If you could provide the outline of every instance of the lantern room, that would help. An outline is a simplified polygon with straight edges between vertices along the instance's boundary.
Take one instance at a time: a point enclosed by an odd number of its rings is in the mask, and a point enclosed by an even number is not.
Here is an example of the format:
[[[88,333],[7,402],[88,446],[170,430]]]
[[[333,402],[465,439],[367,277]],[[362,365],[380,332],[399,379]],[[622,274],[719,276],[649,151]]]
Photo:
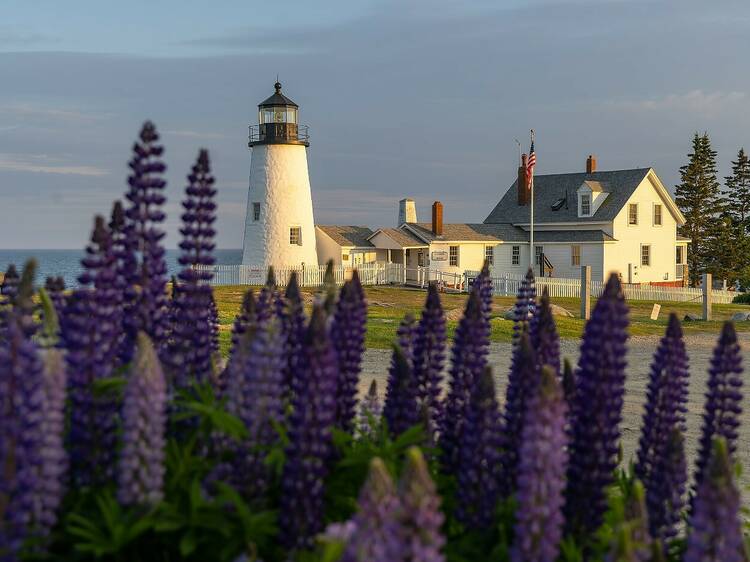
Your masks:
[[[249,147],[264,144],[300,144],[309,147],[307,126],[300,126],[298,122],[299,106],[281,92],[282,86],[280,82],[274,83],[275,93],[258,105],[258,126],[250,126]]]

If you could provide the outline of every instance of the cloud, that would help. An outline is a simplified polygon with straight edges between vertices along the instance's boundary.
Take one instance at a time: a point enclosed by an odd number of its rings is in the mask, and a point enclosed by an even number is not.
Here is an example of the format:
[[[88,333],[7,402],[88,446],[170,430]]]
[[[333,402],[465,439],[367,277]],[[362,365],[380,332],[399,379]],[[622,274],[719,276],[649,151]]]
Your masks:
[[[98,113],[84,112],[72,109],[66,109],[54,107],[48,107],[36,104],[26,103],[9,103],[11,104],[0,105],[0,114],[10,115],[23,118],[32,117],[36,117],[73,122],[88,122],[109,119],[115,115],[111,113]]]
[[[746,92],[738,91],[721,91],[707,92],[697,89],[681,94],[670,94],[665,96],[646,99],[615,102],[608,104],[614,107],[632,111],[645,111],[649,112],[662,111],[696,113],[707,115],[713,115],[727,111],[735,111],[736,107],[747,102],[748,96]]]
[[[208,132],[204,132],[188,130],[167,130],[163,132],[166,135],[170,135],[180,137],[190,138],[211,139],[221,139],[226,138],[226,135],[220,133]]]
[[[58,158],[54,158],[46,155],[0,153],[0,171],[4,171],[68,175],[91,176],[100,176],[109,175],[108,171],[98,167],[82,165],[71,165]]]

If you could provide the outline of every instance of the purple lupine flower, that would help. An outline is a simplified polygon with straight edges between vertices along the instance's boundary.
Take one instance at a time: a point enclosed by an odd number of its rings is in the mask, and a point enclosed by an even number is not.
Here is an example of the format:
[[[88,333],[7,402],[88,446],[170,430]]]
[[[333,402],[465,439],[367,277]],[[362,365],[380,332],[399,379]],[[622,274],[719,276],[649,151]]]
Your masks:
[[[713,438],[724,437],[730,458],[735,453],[740,422],[742,393],[742,360],[734,326],[731,322],[725,322],[719,340],[712,356],[705,402],[701,437],[696,465],[695,484],[696,490],[700,485],[711,454]]]
[[[499,494],[501,430],[500,419],[491,367],[486,367],[483,373],[475,379],[471,394],[462,438],[459,444],[457,475],[457,519],[469,528],[486,529],[492,524]]]
[[[568,531],[577,535],[585,536],[599,527],[607,507],[606,488],[613,482],[614,470],[617,465],[625,379],[628,312],[618,277],[613,273],[608,281],[603,293],[597,302],[591,317],[585,328],[576,378],[576,395],[572,407],[572,424],[566,498],[566,523]]]
[[[435,432],[440,418],[440,399],[446,344],[446,321],[436,284],[431,283],[428,288],[428,294],[414,338],[413,369],[417,387],[417,397],[421,408],[426,410],[428,421],[427,429],[431,434]]]
[[[13,264],[9,268],[0,290],[0,328],[5,324],[4,318],[9,318],[12,313],[17,323],[27,337],[33,336],[39,326],[34,317],[36,306],[33,299],[34,291],[34,282],[37,266],[36,260],[30,259],[25,263],[20,278]]]
[[[395,438],[408,429],[420,422],[420,413],[417,400],[417,390],[412,368],[406,355],[399,346],[395,344],[394,348],[385,401],[383,409],[383,416],[390,434]]]
[[[654,546],[648,528],[648,514],[646,506],[645,491],[641,482],[636,479],[629,487],[624,501],[623,520],[616,525],[614,531],[609,550],[604,557],[604,562],[653,562],[658,559],[651,556],[662,554],[654,550]]]
[[[271,265],[268,269],[266,282],[259,292],[257,303],[257,314],[259,322],[264,322],[275,316],[278,311],[278,302],[280,297],[276,285],[276,280],[274,270]]]
[[[486,259],[481,270],[474,282],[479,284],[480,299],[482,303],[482,309],[487,321],[487,327],[489,330],[489,322],[492,311],[494,289],[489,267],[489,263]]]
[[[268,468],[264,461],[270,446],[279,439],[274,425],[282,424],[284,419],[282,371],[284,361],[282,336],[276,319],[261,324],[256,330],[244,334],[242,344],[231,361],[227,383],[227,411],[238,417],[245,425],[248,435],[235,449],[233,468],[230,481],[245,497],[254,498],[266,490],[269,479]]]
[[[719,436],[714,439],[712,452],[708,463],[705,468],[704,477],[698,486],[692,513],[690,518],[686,550],[684,556],[684,562],[745,562],[748,558],[743,538],[741,518],[741,497],[734,481],[728,446],[725,438]]]
[[[115,287],[116,265],[110,234],[102,217],[97,216],[90,243],[82,260],[84,271],[79,278],[80,287],[69,296],[61,322],[61,342],[67,351],[66,360],[69,377],[67,381],[70,401],[70,424],[68,443],[73,481],[80,486],[108,482],[114,473],[114,452],[116,445],[117,409],[115,399],[110,395],[94,392],[95,383],[111,376],[118,361],[121,322],[117,288]]]
[[[66,299],[65,290],[65,282],[63,278],[59,276],[55,277],[49,276],[45,281],[45,289],[53,305],[58,318],[60,317],[64,308]]]
[[[57,511],[63,499],[65,488],[64,480],[67,469],[67,456],[64,445],[66,385],[66,367],[62,351],[58,349],[47,349],[44,353],[44,379],[43,436],[41,447],[43,462],[40,482],[42,489],[40,495],[41,501],[39,505],[39,524],[47,530],[51,530],[57,522]]]
[[[138,331],[144,330],[157,348],[161,348],[168,333],[168,321],[167,298],[165,288],[167,281],[167,269],[162,241],[166,233],[159,226],[166,217],[162,209],[166,199],[163,193],[167,183],[163,177],[166,167],[162,160],[163,147],[158,144],[159,136],[153,123],[147,121],[140,130],[139,141],[133,145],[133,156],[129,163],[132,172],[128,179],[129,188],[126,197],[130,204],[125,213],[128,251],[132,254],[127,259],[128,265],[133,268],[127,272],[130,289],[128,293],[127,312],[124,317],[127,340],[123,350],[124,362],[129,362]],[[139,262],[134,256],[141,256]]]
[[[213,274],[209,268],[215,261],[213,256],[215,231],[214,226],[216,205],[213,200],[216,193],[207,150],[201,150],[187,178],[188,184],[185,190],[185,199],[182,203],[183,208],[179,262],[182,268],[179,274],[180,282],[172,299],[171,326],[169,338],[161,355],[172,383],[178,388],[185,388],[194,382],[201,383],[210,379],[212,372],[212,355],[214,348],[214,326],[211,314],[212,292],[210,284]]]
[[[446,541],[441,531],[444,517],[440,509],[441,502],[423,456],[418,448],[412,447],[407,452],[406,464],[400,480],[398,489],[402,507],[400,522],[403,534],[404,548],[401,559],[416,562],[441,562],[445,560],[442,549]]]
[[[332,259],[329,259],[326,264],[326,268],[320,293],[317,300],[321,303],[327,315],[332,315],[334,310],[336,300],[337,288],[336,280],[333,270],[334,265]]]
[[[36,345],[24,332],[15,310],[6,317],[5,336],[0,342],[0,464],[3,468],[3,476],[0,481],[0,558],[16,561],[26,541],[45,529],[34,529],[39,523],[40,508],[44,487],[42,482],[44,429],[44,367]]]
[[[282,324],[282,332],[284,337],[286,362],[283,372],[283,381],[285,398],[289,401],[292,396],[292,389],[296,386],[293,379],[301,372],[303,361],[303,343],[305,335],[305,325],[306,321],[302,297],[299,287],[297,273],[292,271],[284,296],[281,316]]]
[[[403,531],[399,522],[401,507],[393,482],[384,463],[378,458],[374,458],[371,462],[368,476],[360,492],[357,512],[351,520],[351,531],[347,539],[340,562],[390,562],[409,559],[404,557]]]
[[[459,444],[461,438],[471,391],[475,379],[483,372],[489,349],[489,332],[486,328],[486,319],[482,312],[479,288],[479,284],[475,284],[469,296],[463,316],[456,330],[452,350],[449,389],[443,405],[439,443],[442,455],[441,461],[445,471],[449,474],[454,474],[458,464]]]
[[[527,328],[530,321],[535,317],[536,311],[536,295],[535,280],[533,272],[530,267],[524,278],[520,284],[514,309],[514,336],[513,341],[516,342],[520,337],[520,332]]]
[[[373,379],[367,393],[360,403],[358,430],[359,435],[364,437],[373,436],[376,429],[373,424],[379,424],[382,414],[382,405],[378,393],[377,380]]]
[[[535,350],[531,346],[528,335],[524,328],[520,335],[519,341],[512,352],[511,370],[509,374],[503,418],[501,493],[505,496],[509,496],[515,491],[523,429],[529,402],[531,398],[536,392],[540,378],[540,369]]]
[[[646,501],[649,513],[649,524],[651,535],[664,543],[676,534],[681,512],[684,506],[684,494],[687,475],[685,463],[674,463],[674,433],[680,434],[686,431],[685,420],[689,378],[688,361],[679,321],[675,314],[671,314],[666,332],[655,353],[651,368],[647,394],[646,410],[643,416],[642,429],[634,472],[646,488]]]
[[[137,269],[137,260],[134,249],[132,248],[125,213],[121,201],[114,201],[111,213],[110,220],[108,225],[112,242],[112,250],[115,257],[115,280],[113,286],[115,290],[113,306],[123,315],[126,306],[133,302],[136,297],[136,287],[130,283]],[[123,325],[119,333],[117,346],[118,364],[128,363],[132,355],[132,343],[125,332],[124,317],[120,316]]]
[[[515,536],[511,551],[511,562],[552,562],[557,559],[562,534],[565,481],[565,473],[568,461],[566,426],[567,405],[557,375],[548,365],[541,370],[541,380],[528,402],[521,440],[517,482],[517,502]]]
[[[539,366],[547,365],[551,366],[556,373],[560,376],[560,349],[559,338],[551,308],[549,296],[547,288],[545,286],[540,303],[535,312],[535,316],[530,323],[529,330],[530,340],[531,346],[535,349]]]
[[[134,505],[149,506],[157,504],[163,498],[163,482],[165,471],[165,443],[167,398],[166,381],[153,344],[144,332],[138,335],[136,353],[128,382],[124,392],[122,418],[123,418],[122,441],[118,467],[118,500],[124,505]]]
[[[254,328],[257,324],[256,302],[252,287],[244,293],[239,313],[236,317],[233,326],[231,338],[231,346],[230,357],[234,354],[240,343],[244,334],[250,329]]]
[[[314,536],[323,529],[324,480],[327,473],[327,462],[332,452],[332,429],[335,423],[335,404],[337,373],[336,356],[328,335],[326,314],[321,306],[315,305],[305,338],[303,361],[299,375],[295,380],[292,412],[289,418],[289,442],[282,476],[280,516],[281,536],[286,546],[294,550],[310,547]]]
[[[210,350],[212,355],[216,355],[220,350],[219,346],[220,334],[220,319],[218,307],[212,289],[209,294],[210,295],[209,310],[210,343]]]
[[[345,431],[352,431],[355,422],[357,394],[362,360],[365,349],[365,343],[367,312],[367,303],[356,269],[352,274],[352,278],[343,285],[335,309],[331,326],[331,337],[338,360],[337,409],[337,426]]]

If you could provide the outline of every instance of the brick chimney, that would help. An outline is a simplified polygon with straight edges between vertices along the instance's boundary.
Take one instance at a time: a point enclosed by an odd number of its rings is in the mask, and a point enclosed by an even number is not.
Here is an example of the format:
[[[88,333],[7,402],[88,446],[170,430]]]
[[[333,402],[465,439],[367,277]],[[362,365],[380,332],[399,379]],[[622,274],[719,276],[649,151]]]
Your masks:
[[[443,233],[443,206],[441,202],[435,201],[432,206],[432,231],[435,236],[441,236]]]
[[[586,162],[586,173],[589,174],[596,172],[597,163],[596,158],[594,155],[589,155]]]
[[[527,155],[523,154],[521,158],[521,164],[518,168],[517,184],[518,204],[520,207],[529,204],[530,196],[530,187],[527,181]]]

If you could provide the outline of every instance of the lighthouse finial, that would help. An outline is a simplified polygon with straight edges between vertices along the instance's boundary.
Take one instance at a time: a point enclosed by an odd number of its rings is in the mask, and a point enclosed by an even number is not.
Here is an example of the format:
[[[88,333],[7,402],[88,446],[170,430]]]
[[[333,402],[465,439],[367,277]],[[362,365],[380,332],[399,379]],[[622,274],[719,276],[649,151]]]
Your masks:
[[[279,81],[279,76],[277,72],[276,80],[276,84],[275,82],[274,86],[276,93],[280,93],[282,85],[281,84]]]

